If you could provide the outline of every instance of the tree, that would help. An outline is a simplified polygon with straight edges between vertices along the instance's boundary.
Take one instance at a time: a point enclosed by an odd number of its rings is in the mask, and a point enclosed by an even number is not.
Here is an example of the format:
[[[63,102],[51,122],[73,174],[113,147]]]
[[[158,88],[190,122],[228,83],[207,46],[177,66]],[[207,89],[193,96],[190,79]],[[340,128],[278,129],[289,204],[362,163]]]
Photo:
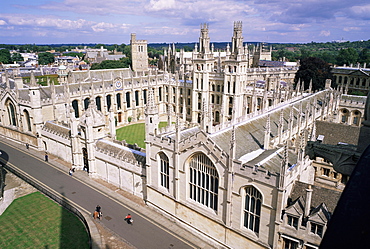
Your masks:
[[[23,56],[19,53],[13,53],[11,56],[11,61],[13,62],[22,61],[24,60]]]
[[[11,55],[8,49],[0,49],[0,63],[7,64],[11,63]]]
[[[340,50],[336,59],[338,65],[342,65],[346,64],[347,65],[354,64],[358,62],[358,55],[357,51],[353,48],[350,47],[350,48]]]
[[[368,48],[364,48],[359,54],[359,62],[362,63],[366,63],[367,66],[370,66],[370,50]]]
[[[325,79],[334,79],[330,71],[330,65],[326,62],[319,58],[315,57],[309,57],[301,60],[299,69],[297,72],[294,81],[296,85],[299,81],[304,84],[304,89],[308,89],[312,79],[312,89],[313,91],[325,88]],[[331,86],[334,87],[336,86]]]
[[[125,59],[127,60],[106,60],[101,62],[100,64],[96,63],[92,65],[90,69],[93,70],[102,69],[106,69],[123,68],[128,68],[129,64],[127,64],[128,60],[128,58]]]
[[[43,52],[45,53],[40,53],[38,56],[38,63],[41,65],[45,65],[49,64],[54,63],[55,59],[53,54],[49,52]]]

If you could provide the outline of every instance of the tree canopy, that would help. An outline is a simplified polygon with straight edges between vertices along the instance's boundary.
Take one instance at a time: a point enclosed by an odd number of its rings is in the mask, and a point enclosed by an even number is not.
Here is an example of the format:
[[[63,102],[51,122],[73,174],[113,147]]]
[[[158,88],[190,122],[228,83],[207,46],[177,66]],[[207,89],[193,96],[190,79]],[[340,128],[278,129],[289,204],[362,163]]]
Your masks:
[[[353,48],[348,48],[346,49],[341,49],[338,54],[336,59],[338,65],[345,65],[345,63],[348,67],[351,64],[356,64],[358,61],[358,56],[359,58],[357,51]]]
[[[7,64],[11,63],[11,55],[8,49],[0,49],[0,63]]]
[[[38,63],[41,65],[45,65],[49,64],[54,63],[55,59],[53,54],[49,52],[45,52],[43,53],[39,53],[38,56]]]
[[[309,57],[301,60],[299,69],[296,74],[294,81],[296,85],[299,81],[304,85],[304,89],[308,89],[312,79],[312,89],[313,91],[325,88],[325,83],[326,79],[334,79],[330,71],[330,65],[322,59],[315,57]],[[333,84],[332,87],[336,87]]]
[[[127,68],[130,66],[131,62],[129,58],[125,57],[118,60],[107,60],[103,61],[100,63],[94,63],[91,67],[90,69],[93,70],[102,69],[106,69],[123,68]]]
[[[13,53],[11,56],[11,61],[13,62],[22,61],[24,60],[23,56],[19,53]]]

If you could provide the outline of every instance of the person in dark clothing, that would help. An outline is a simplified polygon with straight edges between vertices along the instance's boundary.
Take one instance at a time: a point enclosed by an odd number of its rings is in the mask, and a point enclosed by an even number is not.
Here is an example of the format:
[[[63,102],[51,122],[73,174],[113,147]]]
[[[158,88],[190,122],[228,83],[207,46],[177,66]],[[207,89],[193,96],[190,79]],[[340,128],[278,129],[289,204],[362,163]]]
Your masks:
[[[45,161],[48,162],[48,155],[49,154],[45,153]]]

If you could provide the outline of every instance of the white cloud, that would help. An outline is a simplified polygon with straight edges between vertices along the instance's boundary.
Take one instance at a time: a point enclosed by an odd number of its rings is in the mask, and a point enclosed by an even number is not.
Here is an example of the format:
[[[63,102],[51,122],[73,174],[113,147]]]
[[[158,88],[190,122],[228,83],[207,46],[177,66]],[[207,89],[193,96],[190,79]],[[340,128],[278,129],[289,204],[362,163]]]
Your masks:
[[[115,31],[117,31],[119,29],[127,30],[128,26],[129,25],[123,24],[115,24],[109,23],[101,22],[91,26],[92,30],[95,32]]]
[[[366,19],[370,19],[370,4],[366,5],[359,6],[361,5],[356,6],[352,6],[350,9],[350,10],[353,14],[354,17],[364,18]]]
[[[4,20],[0,20],[0,25],[7,25],[7,24]]]
[[[150,9],[154,11],[157,11],[171,9],[175,8],[175,0],[150,0]]]
[[[323,30],[321,31],[319,36],[325,36],[326,37],[331,35],[331,32],[327,30]]]
[[[359,27],[344,27],[343,30],[347,32],[350,31],[357,31],[362,29]]]

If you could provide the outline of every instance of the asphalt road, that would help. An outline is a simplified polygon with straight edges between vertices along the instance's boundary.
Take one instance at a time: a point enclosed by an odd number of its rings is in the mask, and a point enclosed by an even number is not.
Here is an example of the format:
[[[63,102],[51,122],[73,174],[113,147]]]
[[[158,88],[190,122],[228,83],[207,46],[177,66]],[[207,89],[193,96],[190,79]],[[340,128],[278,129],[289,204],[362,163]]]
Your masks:
[[[65,197],[66,201],[73,202],[85,209],[93,212],[98,204],[102,207],[103,217],[101,221],[105,226],[119,235],[134,246],[140,249],[160,249],[195,248],[195,246],[168,232],[162,227],[153,223],[149,220],[126,207],[115,200],[110,198],[102,192],[92,186],[87,185],[73,177],[69,176],[67,172],[55,167],[53,167],[42,160],[12,146],[4,141],[0,141],[0,145],[1,157]],[[132,216],[134,221],[134,225],[128,225],[123,219],[129,212]]]

